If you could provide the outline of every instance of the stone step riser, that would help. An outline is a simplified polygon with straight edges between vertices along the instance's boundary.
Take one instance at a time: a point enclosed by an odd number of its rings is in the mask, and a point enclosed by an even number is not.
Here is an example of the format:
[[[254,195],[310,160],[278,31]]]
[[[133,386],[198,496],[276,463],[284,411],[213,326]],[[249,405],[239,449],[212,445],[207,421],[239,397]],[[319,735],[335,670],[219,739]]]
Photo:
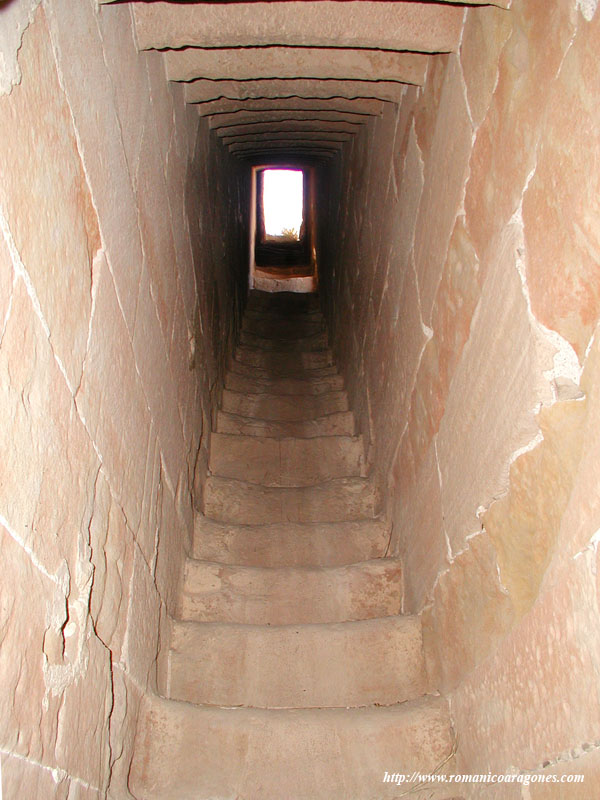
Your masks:
[[[315,335],[306,337],[282,338],[275,335],[265,337],[246,332],[242,329],[239,341],[240,345],[256,348],[267,351],[291,353],[300,352],[322,351],[328,348],[328,336],[324,333],[319,333]]]
[[[217,433],[265,437],[283,438],[287,437],[296,438],[310,438],[328,436],[348,436],[353,437],[355,433],[355,423],[353,414],[349,412],[343,412],[332,414],[316,419],[301,421],[273,421],[259,420],[239,415],[230,414],[219,410],[217,417]]]
[[[209,476],[204,484],[204,515],[217,521],[252,525],[282,522],[331,522],[374,518],[378,514],[377,500],[373,486],[364,478],[343,478],[312,486],[288,488],[268,487],[232,479]]]
[[[273,321],[260,318],[244,317],[242,324],[242,332],[261,337],[287,339],[294,339],[314,336],[325,332],[325,325],[322,319],[313,319],[307,320],[303,319],[296,321],[285,320]]]
[[[327,625],[272,626],[177,623],[173,626],[169,658],[170,694],[172,698],[199,704],[268,708],[355,707],[375,704],[389,705],[417,698],[427,690],[419,619],[412,617],[389,617],[383,619]]]
[[[262,625],[286,625],[341,622],[399,615],[402,593],[402,572],[400,563],[395,559],[384,559],[331,568],[260,568],[231,566],[188,559],[186,563],[180,613],[181,620],[200,622],[226,622]]]
[[[205,798],[328,800],[332,798],[396,798],[408,786],[382,782],[384,772],[431,773],[452,753],[453,743],[446,704],[436,697],[385,708],[284,710],[200,708],[189,704],[150,696],[142,702],[128,785],[134,796],[148,800],[198,800]],[[456,792],[446,790],[443,794],[432,791],[416,797],[452,798]]]
[[[318,523],[288,523],[254,526],[217,523],[197,513],[195,524],[194,545],[194,558],[226,564],[262,567],[317,567],[338,566],[384,557],[390,538],[390,528],[385,522],[377,520],[354,522]]]
[[[336,437],[321,437],[310,439],[277,439],[212,433],[210,445],[209,470],[213,475],[245,481],[271,487],[294,487],[309,486],[336,478],[361,476],[364,464],[362,438]]]
[[[310,370],[333,366],[333,356],[329,349],[314,351],[287,353],[270,352],[241,345],[236,348],[235,360],[248,366],[264,369],[272,373],[282,373],[288,370],[293,370],[299,373]]]
[[[222,393],[221,408],[225,412],[258,419],[280,421],[304,421],[336,413],[348,411],[348,400],[345,391],[331,392],[324,395],[295,397],[266,393],[259,395],[248,395],[226,389]]]
[[[243,363],[231,357],[228,363],[228,370],[236,374],[255,379],[277,380],[282,379],[307,380],[312,381],[337,376],[337,369],[333,364],[325,367],[309,368],[304,368],[295,364],[286,364],[286,366],[279,369],[270,368],[268,369]]]
[[[342,391],[344,387],[342,376],[336,375],[315,380],[306,379],[302,380],[286,379],[272,380],[246,377],[232,372],[227,372],[225,379],[225,388],[230,390],[248,394],[258,394],[267,393],[286,396],[290,395],[303,396],[318,396],[333,391]]]

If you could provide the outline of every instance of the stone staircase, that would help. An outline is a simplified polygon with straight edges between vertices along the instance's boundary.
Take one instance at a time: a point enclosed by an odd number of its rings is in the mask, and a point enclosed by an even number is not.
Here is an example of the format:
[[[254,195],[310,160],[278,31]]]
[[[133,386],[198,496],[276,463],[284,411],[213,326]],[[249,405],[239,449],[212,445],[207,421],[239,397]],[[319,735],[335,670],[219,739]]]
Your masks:
[[[385,773],[431,772],[452,752],[453,738],[446,705],[441,697],[428,695],[419,619],[401,615],[402,571],[399,560],[385,557],[390,531],[378,516],[377,498],[365,472],[362,444],[329,348],[316,296],[251,293],[235,358],[231,359],[210,452],[209,473],[204,490],[204,514],[198,516],[193,555],[186,564],[178,619],[173,622],[169,658],[168,698],[147,697],[142,704],[129,788],[138,800],[204,800],[222,798],[245,800],[370,800],[399,797],[409,786],[382,782]],[[409,795],[413,797],[454,797],[439,789]]]

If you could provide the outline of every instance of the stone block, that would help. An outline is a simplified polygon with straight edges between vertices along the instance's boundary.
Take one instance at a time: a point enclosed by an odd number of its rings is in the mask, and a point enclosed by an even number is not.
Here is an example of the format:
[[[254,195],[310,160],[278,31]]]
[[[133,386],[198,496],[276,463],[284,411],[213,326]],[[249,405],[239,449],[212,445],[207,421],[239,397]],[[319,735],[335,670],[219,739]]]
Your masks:
[[[57,766],[70,775],[86,784],[103,789],[108,778],[110,753],[109,746],[109,719],[113,700],[112,696],[111,657],[110,652],[92,632],[91,625],[83,645],[79,664],[75,662],[71,680],[62,693],[57,711],[57,724],[55,754]]]
[[[63,640],[60,626],[64,619],[58,622],[52,619],[52,610],[66,605],[64,589],[35,566],[31,557],[4,527],[0,526],[0,543],[3,568],[2,599],[0,606],[0,630],[2,634],[2,647],[0,651],[0,680],[3,688],[0,697],[0,746],[3,752],[12,751],[15,757],[11,761],[14,778],[3,777],[4,789],[21,781],[44,784],[46,778],[32,766],[28,767],[20,759],[29,758],[36,762],[45,761],[53,766],[52,753],[57,723],[52,713],[45,710],[45,700],[48,689],[44,667],[51,645],[55,644],[58,657],[62,658]]]
[[[386,551],[390,537],[390,526],[382,520],[362,520],[358,522],[316,523],[284,523],[254,526],[218,523],[197,514],[196,519],[194,543],[194,558],[233,565],[274,567],[285,566],[336,566],[383,557]]]
[[[142,697],[140,689],[120,665],[115,665],[113,672],[113,707],[111,715],[110,734],[111,760],[111,778],[107,797],[125,798],[129,796],[127,785],[134,744],[138,714]]]
[[[140,523],[140,504],[137,499],[143,496],[145,465],[150,425],[150,418],[140,379],[137,373],[131,343],[108,266],[104,260],[99,266],[97,281],[96,300],[83,376],[76,398],[77,407],[85,420],[87,428],[102,455],[103,465],[111,487],[133,530],[137,530]]]
[[[178,623],[173,628],[170,656],[170,697],[198,704],[271,708],[351,707],[370,705],[390,705],[419,697],[427,691],[419,620],[413,617],[387,617],[381,619],[346,623],[294,626],[274,626]]]
[[[38,562],[51,574],[57,572],[66,558],[70,571],[75,569],[78,535],[87,531],[96,475],[99,464],[88,435],[76,411],[71,393],[53,355],[50,345],[39,321],[22,280],[17,280],[12,299],[12,308],[0,349],[0,406],[5,424],[0,427],[0,446],[3,456],[0,466],[0,512],[24,544],[32,549]]]
[[[543,372],[551,367],[554,349],[533,324],[529,315],[517,266],[521,235],[519,226],[509,226],[493,250],[489,264],[483,268],[486,275],[469,338],[454,374],[438,436],[437,450],[441,475],[442,502],[447,531],[453,552],[461,551],[468,535],[479,530],[478,508],[487,506],[507,489],[509,464],[514,453],[520,448],[530,446],[539,430],[534,410],[538,404],[552,400],[552,390]]]
[[[200,708],[189,704],[153,698],[146,701],[142,710],[131,777],[131,791],[147,800],[158,800],[165,796],[188,800],[198,797],[199,792],[209,797],[241,795],[251,800],[281,795],[299,800],[324,800],[331,798],[331,785],[344,796],[369,796],[375,786],[380,797],[398,797],[398,786],[394,783],[383,783],[382,778],[390,763],[398,765],[398,771],[410,773],[414,770],[431,773],[453,749],[447,709],[441,698],[429,698],[386,708],[269,710]],[[430,791],[418,800],[432,796]],[[454,796],[447,792],[441,797]]]
[[[97,480],[93,514],[89,529],[94,574],[90,600],[90,611],[96,634],[112,653],[115,660],[120,660],[123,642],[126,634],[127,613],[133,565],[134,539],[123,513],[111,496],[109,487],[101,471]]]
[[[328,622],[342,622],[399,614],[402,594],[402,571],[400,561],[393,559],[381,559],[340,567],[318,568],[264,568],[229,566],[207,562],[187,560],[180,618],[191,621],[210,621],[274,625]]]
[[[1,771],[3,796],[7,798],[51,798],[55,800],[70,800],[70,782],[66,776],[62,776],[51,768],[39,764],[27,758],[10,753],[1,752]]]
[[[559,540],[563,516],[567,507],[579,466],[585,431],[584,424],[587,409],[585,401],[575,400],[558,403],[541,411],[538,418],[543,439],[534,449],[522,455],[511,464],[508,491],[505,496],[495,501],[483,516],[482,521],[497,551],[501,579],[508,591],[517,612],[521,615],[528,611],[535,602],[544,576]]]
[[[78,144],[94,207],[97,211],[103,246],[113,274],[121,308],[129,333],[133,331],[139,279],[143,261],[135,199],[121,132],[121,123],[116,105],[114,85],[106,64],[106,59],[97,19],[97,8],[94,3],[84,2],[75,6],[67,0],[57,0],[47,10],[52,41],[61,73],[61,81],[76,131]]]
[[[0,341],[1,343],[10,308],[15,274],[13,268],[11,256],[6,242],[3,236],[0,239]]]
[[[161,597],[171,615],[175,616],[179,595],[184,559],[187,552],[187,537],[185,528],[177,512],[176,501],[168,485],[163,487],[160,526],[157,544],[157,555],[154,573],[157,587]]]
[[[550,10],[544,0],[533,0],[527,3],[514,5],[510,11],[511,33],[500,54],[497,83],[486,118],[477,131],[465,197],[468,229],[478,254],[481,259],[491,242],[508,222],[519,206],[528,178],[536,163],[536,149],[545,124],[545,112],[551,86],[573,37],[576,18],[575,4],[570,3],[555,5]]]
[[[456,219],[462,204],[465,183],[468,173],[473,133],[466,102],[465,91],[460,64],[457,57],[451,56],[448,61],[435,120],[435,126],[429,154],[425,157],[424,184],[415,231],[414,253],[423,322],[427,325],[432,325],[432,310]],[[431,235],[432,226],[436,230],[435,237]]]
[[[600,177],[595,169],[590,169],[590,155],[600,149],[600,137],[594,87],[600,79],[600,69],[596,56],[600,42],[599,24],[596,20],[588,24],[581,21],[548,94],[548,104],[537,152],[535,171],[523,198],[523,214],[527,252],[527,277],[533,313],[548,327],[556,331],[573,346],[580,360],[584,358],[587,345],[600,317],[600,266],[598,253],[600,248]]]
[[[98,224],[81,160],[67,102],[60,86],[44,12],[38,8],[35,20],[25,33],[19,56],[22,81],[9,95],[0,97],[0,127],[4,141],[0,149],[0,202],[17,249],[32,282],[48,326],[53,347],[63,364],[72,390],[79,384],[85,352],[91,304],[92,262],[100,244]]]
[[[597,622],[597,590],[594,569],[595,553],[568,562],[561,573],[554,576],[552,583],[545,586],[533,608],[498,646],[492,656],[478,666],[451,696],[452,712],[461,746],[458,768],[468,765],[468,770],[477,772],[503,772],[509,765],[524,770],[536,770],[545,761],[555,762],[563,753],[600,739],[600,645]],[[503,735],[508,720],[512,732],[509,737]]]
[[[416,480],[410,487],[407,494],[401,494],[393,487],[394,526],[400,528],[400,552],[402,552],[405,569],[405,595],[403,609],[409,613],[419,613],[431,596],[438,574],[447,567],[447,547],[444,530],[437,460],[434,439],[417,476]]]
[[[467,13],[460,46],[460,59],[465,83],[470,114],[475,129],[481,124],[489,107],[498,77],[498,59],[503,48],[511,33],[511,14],[500,8],[490,6],[485,8],[470,8]]]
[[[133,348],[136,369],[141,379],[144,393],[155,428],[168,475],[172,485],[176,484],[178,476],[183,467],[185,455],[182,426],[176,395],[173,391],[173,379],[169,364],[167,343],[171,341],[164,338],[165,331],[161,332],[158,315],[158,310],[154,300],[150,275],[144,267],[140,286],[133,343]]]
[[[366,478],[336,478],[320,484],[297,487],[267,487],[233,479],[210,476],[204,485],[204,513],[209,517],[218,521],[246,524],[256,524],[276,522],[329,522],[370,519],[378,514],[376,490]]]
[[[444,692],[451,691],[479,664],[491,653],[505,634],[509,631],[515,620],[515,613],[511,600],[499,579],[496,553],[485,533],[469,539],[467,548],[456,557],[445,572],[441,574],[433,592],[431,604],[422,611],[423,638],[427,665],[432,687]]]
[[[155,687],[156,679],[154,669],[158,648],[160,599],[153,576],[138,547],[135,548],[133,571],[127,621],[127,635],[123,650],[123,660],[130,675],[137,685],[145,689]]]

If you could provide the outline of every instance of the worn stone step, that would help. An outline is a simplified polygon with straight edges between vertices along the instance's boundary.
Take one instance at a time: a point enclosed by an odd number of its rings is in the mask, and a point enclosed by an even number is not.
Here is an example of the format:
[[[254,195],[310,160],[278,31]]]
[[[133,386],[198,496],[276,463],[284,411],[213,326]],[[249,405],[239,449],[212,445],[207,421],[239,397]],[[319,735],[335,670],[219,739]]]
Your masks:
[[[452,753],[454,744],[447,706],[443,698],[429,697],[389,707],[353,709],[319,709],[273,710],[239,708],[229,709],[200,706],[146,695],[142,702],[128,785],[134,796],[148,800],[207,800],[211,798],[239,798],[245,800],[330,800],[334,798],[360,800],[395,798],[412,785],[382,782],[385,772],[430,773]],[[447,789],[441,794],[429,789],[425,793],[411,794],[413,799],[452,797],[456,794]]]
[[[245,315],[242,321],[242,331],[262,337],[273,337],[283,339],[295,339],[315,335],[325,331],[324,317],[315,315],[293,319],[288,318],[276,319],[266,318],[262,315],[258,316],[251,316]]]
[[[239,480],[214,476],[206,478],[203,491],[204,515],[218,521],[248,524],[264,524],[282,522],[331,522],[374,518],[378,512],[375,487],[368,479],[360,477],[334,479],[324,483],[302,487],[268,487]]]
[[[300,380],[318,380],[337,375],[337,368],[332,364],[322,367],[310,368],[306,368],[291,361],[284,366],[278,369],[261,367],[254,365],[245,364],[231,357],[228,362],[228,370],[236,374],[248,377],[260,379],[275,380],[289,378]]]
[[[328,346],[328,338],[326,332],[321,332],[310,336],[286,337],[281,337],[274,335],[267,337],[248,332],[242,329],[239,341],[241,345],[260,349],[261,350],[277,352],[296,352],[300,351],[304,352],[325,350]]]
[[[342,390],[314,396],[306,395],[297,396],[289,395],[278,395],[269,393],[255,394],[245,394],[224,388],[221,400],[221,407],[223,411],[244,416],[267,420],[288,421],[310,420],[315,418],[349,410],[346,392]]]
[[[361,437],[345,437],[285,438],[281,439],[213,433],[210,440],[209,470],[214,475],[275,487],[288,487],[307,486],[341,477],[360,476],[364,474],[364,451]]]
[[[211,623],[174,623],[171,634],[169,658],[169,697],[199,704],[272,708],[353,707],[376,704],[390,705],[419,697],[427,691],[420,622],[418,617],[398,616],[355,622],[278,626]]]
[[[298,372],[331,366],[333,365],[333,356],[330,349],[314,351],[282,353],[274,351],[270,352],[248,346],[238,345],[235,352],[235,360],[246,365],[267,370],[272,373],[284,373],[288,370]]]
[[[273,421],[257,419],[244,416],[231,414],[220,410],[217,415],[217,432],[252,436],[282,438],[286,437],[299,438],[309,438],[325,436],[355,436],[355,421],[352,412],[342,412],[304,421]]]
[[[248,296],[246,307],[246,311],[259,311],[265,313],[271,313],[287,315],[294,314],[305,314],[309,312],[320,312],[319,297],[313,293],[305,293],[283,292],[274,293],[257,291],[251,291]]]
[[[250,394],[257,394],[268,393],[280,395],[303,395],[313,396],[325,394],[331,391],[340,391],[344,389],[343,378],[339,374],[315,379],[308,378],[302,379],[287,378],[273,379],[250,377],[227,371],[225,378],[225,388],[235,391]]]
[[[195,558],[227,564],[270,567],[293,566],[339,566],[383,557],[389,544],[390,534],[389,524],[382,520],[368,520],[327,523],[283,523],[263,525],[245,525],[215,522],[198,513],[195,520],[194,545],[193,553]]]
[[[244,624],[277,625],[341,622],[399,615],[402,595],[402,568],[398,559],[380,559],[337,567],[285,567],[269,568],[237,566],[187,559],[185,567],[180,612],[181,620],[201,622],[230,622]]]

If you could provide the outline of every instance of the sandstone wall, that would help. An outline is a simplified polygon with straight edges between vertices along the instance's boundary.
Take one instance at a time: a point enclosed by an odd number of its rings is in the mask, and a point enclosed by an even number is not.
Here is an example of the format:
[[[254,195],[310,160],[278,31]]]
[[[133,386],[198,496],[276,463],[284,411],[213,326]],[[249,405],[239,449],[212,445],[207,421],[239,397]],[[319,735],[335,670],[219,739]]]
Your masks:
[[[600,510],[598,421],[600,384],[599,153],[600,111],[598,107],[600,18],[595,2],[514,0],[510,11],[488,8],[467,10],[459,55],[437,56],[423,89],[407,89],[400,107],[391,106],[352,147],[344,166],[339,210],[330,215],[330,228],[337,234],[337,255],[322,282],[336,350],[370,450],[370,462],[394,527],[392,553],[401,553],[406,563],[404,611],[422,613],[433,687],[449,694],[459,742],[458,771],[564,770],[589,772],[582,795],[531,787],[531,797],[587,797],[594,783],[595,748],[600,740],[600,638],[597,563]],[[521,797],[520,790],[503,787],[485,797]]]
[[[160,53],[137,54],[128,7],[97,7],[95,2],[16,0],[0,8],[1,52],[0,113],[0,531],[2,574],[0,620],[0,745],[5,798],[98,798],[123,797],[139,698],[161,685],[161,641],[176,598],[182,560],[190,545],[193,526],[192,483],[199,444],[208,435],[215,385],[235,322],[222,319],[239,301],[239,290],[223,277],[225,215],[242,202],[239,186],[216,216],[211,204],[225,181],[202,172],[206,152],[196,142],[197,116],[185,110],[181,89],[168,87]],[[216,224],[215,251],[200,253],[198,242]],[[219,342],[215,358],[205,360],[215,342]]]

